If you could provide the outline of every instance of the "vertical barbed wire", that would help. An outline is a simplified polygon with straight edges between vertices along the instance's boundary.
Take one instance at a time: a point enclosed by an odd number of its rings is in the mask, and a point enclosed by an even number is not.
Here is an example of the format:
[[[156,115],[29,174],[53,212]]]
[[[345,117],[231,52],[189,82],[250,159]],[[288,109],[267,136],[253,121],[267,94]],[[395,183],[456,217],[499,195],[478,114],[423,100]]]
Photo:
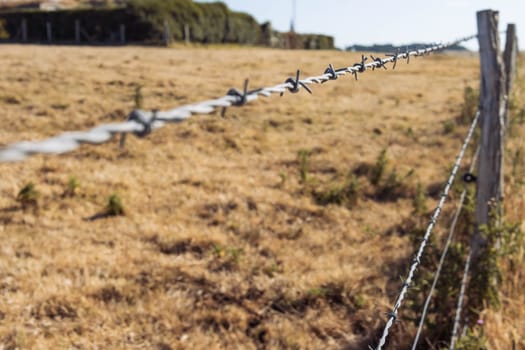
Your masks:
[[[276,93],[282,96],[285,92],[296,93],[303,89],[311,93],[309,85],[323,83],[337,79],[351,73],[357,80],[358,74],[378,68],[385,68],[386,63],[393,63],[395,68],[397,61],[401,59],[409,60],[410,56],[422,56],[454,46],[477,37],[477,35],[472,35],[444,44],[435,44],[423,49],[405,51],[394,54],[382,59],[374,57],[372,62],[366,63],[367,57],[363,56],[360,62],[348,67],[336,69],[330,64],[322,75],[300,79],[300,70],[298,70],[296,76],[286,79],[284,83],[273,86],[248,91],[246,80],[243,92],[233,88],[229,90],[225,96],[214,99],[181,106],[167,111],[147,111],[136,109],[130,113],[126,122],[101,125],[84,132],[78,131],[64,133],[39,142],[20,142],[12,144],[0,150],[0,162],[15,161],[20,161],[33,154],[60,154],[72,151],[79,147],[81,143],[100,144],[109,141],[115,134],[132,133],[139,137],[145,137],[155,130],[164,126],[170,122],[174,123],[183,121],[197,114],[209,114],[220,108],[224,114],[225,108],[233,106],[243,106],[262,97],[268,97]]]
[[[385,344],[389,334],[390,329],[398,317],[398,312],[403,302],[414,277],[416,271],[421,262],[421,258],[433,230],[442,211],[445,202],[458,170],[463,157],[477,125],[480,113],[479,110],[476,114],[471,126],[458,155],[450,175],[447,181],[439,202],[432,216],[419,248],[414,258],[406,279],[403,284],[403,285],[392,310],[388,315],[388,320],[385,326],[381,337],[375,350],[381,350]]]
[[[417,332],[412,345],[412,350],[416,350],[417,345],[421,334],[428,311],[428,308],[438,281],[451,243],[455,233],[455,229],[460,215],[462,211],[463,207],[467,194],[467,189],[465,188],[462,192],[459,202],[458,207],[454,215],[449,232],[449,234],[441,255],[437,269],[435,273],[433,281],[430,289],[427,296],[419,323]],[[472,173],[475,167],[477,158],[479,153],[479,145],[471,161],[471,164],[469,169],[469,173]]]
[[[450,350],[455,350],[455,344],[457,337],[462,310],[464,296],[465,294],[468,277],[472,255],[472,250],[470,250],[465,263],[463,276],[462,278],[460,292],[457,305],[452,334],[450,344]]]

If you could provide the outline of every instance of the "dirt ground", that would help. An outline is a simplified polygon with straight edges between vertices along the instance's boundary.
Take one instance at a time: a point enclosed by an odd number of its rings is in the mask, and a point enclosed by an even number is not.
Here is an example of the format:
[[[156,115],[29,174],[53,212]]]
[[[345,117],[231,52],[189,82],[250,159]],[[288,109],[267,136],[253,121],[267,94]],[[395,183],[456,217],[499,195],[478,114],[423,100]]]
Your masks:
[[[0,348],[9,349],[362,349],[375,344],[415,248],[409,234],[399,229],[413,214],[413,199],[419,182],[429,195],[425,201],[429,213],[437,203],[435,189],[442,187],[468,129],[452,122],[461,112],[465,87],[479,85],[477,56],[442,54],[399,62],[396,69],[368,71],[356,81],[350,76],[312,88],[314,93],[266,97],[242,108],[230,108],[223,119],[219,114],[196,116],[186,122],[162,128],[145,138],[128,137],[124,149],[119,148],[118,137],[101,146],[84,145],[74,152],[58,156],[34,156],[23,162],[0,164]],[[246,77],[253,88],[281,83],[299,68],[305,76],[321,74],[329,63],[345,67],[359,61],[359,54],[331,51],[311,52],[245,48],[108,48],[21,46],[3,45],[0,49],[0,108],[2,119],[0,141],[3,145],[22,140],[37,140],[69,130],[83,130],[104,123],[124,120],[133,107],[136,87],[142,86],[143,107],[164,109],[224,95],[231,86],[241,88]],[[510,349],[510,332],[523,347],[524,320],[495,312],[486,321],[487,332],[493,333],[492,349]],[[385,178],[393,174],[398,193],[383,196],[366,176],[386,148]],[[407,348],[416,327],[400,313],[401,322],[393,328],[392,348]],[[114,193],[121,199],[125,216],[105,216],[108,197]],[[454,205],[451,200],[436,232],[438,245],[446,231]],[[36,198],[17,202],[19,191],[32,181]],[[355,187],[343,196],[336,190],[350,178]],[[525,303],[522,297],[508,301],[512,308]],[[407,308],[419,308],[409,301]]]

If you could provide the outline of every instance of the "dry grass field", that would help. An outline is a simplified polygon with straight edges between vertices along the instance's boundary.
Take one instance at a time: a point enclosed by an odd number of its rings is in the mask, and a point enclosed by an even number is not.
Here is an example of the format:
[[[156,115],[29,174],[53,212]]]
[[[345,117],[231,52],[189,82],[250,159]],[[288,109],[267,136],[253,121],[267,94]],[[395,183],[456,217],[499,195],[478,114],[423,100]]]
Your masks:
[[[266,97],[245,107],[228,109],[224,118],[217,114],[197,116],[184,123],[167,126],[142,139],[130,136],[122,150],[116,140],[101,146],[86,146],[63,156],[35,156],[21,163],[0,164],[0,349],[363,349],[376,343],[414,250],[413,237],[401,229],[412,215],[418,182],[429,195],[426,200],[428,218],[468,128],[451,123],[461,112],[465,86],[479,86],[478,56],[443,54],[399,62],[396,70],[366,72],[356,82],[351,76],[313,88],[313,93]],[[3,46],[0,58],[0,142],[4,145],[21,140],[37,140],[68,130],[83,130],[99,124],[124,120],[133,107],[136,87],[142,86],[143,107],[163,109],[220,96],[232,87],[240,87],[248,76],[252,88],[280,83],[300,68],[305,75],[320,75],[330,62],[337,67],[352,65],[360,55],[341,52],[282,51],[256,48],[116,48]],[[523,267],[519,267],[503,285],[502,308],[484,311],[484,331],[491,349],[510,349],[514,339],[519,349],[525,349]],[[416,326],[402,315],[392,330],[391,349],[408,348]],[[384,177],[394,181],[393,189],[371,184],[363,170],[372,168],[384,148],[387,161]],[[523,190],[517,180],[509,184],[510,215],[521,220]],[[125,216],[103,216],[110,195],[118,194],[125,211]],[[440,247],[454,208],[455,199],[447,207],[436,233],[436,245]],[[16,201],[19,191],[31,181],[36,186],[36,204]],[[523,146],[523,137],[510,141],[515,149]],[[408,302],[407,316],[420,307]],[[423,340],[421,349],[431,347]]]

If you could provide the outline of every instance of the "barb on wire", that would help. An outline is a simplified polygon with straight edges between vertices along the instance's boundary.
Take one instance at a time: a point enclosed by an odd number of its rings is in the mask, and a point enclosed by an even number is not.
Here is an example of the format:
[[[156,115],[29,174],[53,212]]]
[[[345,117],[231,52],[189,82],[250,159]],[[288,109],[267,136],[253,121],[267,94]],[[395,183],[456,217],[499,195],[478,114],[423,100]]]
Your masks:
[[[254,94],[258,93],[262,89],[257,89],[249,91],[248,88],[249,83],[249,79],[245,79],[243,90],[242,92],[235,88],[231,88],[227,93],[226,96],[231,96],[236,98],[236,101],[232,102],[232,106],[243,106],[247,103],[253,98]],[[224,106],[221,111],[221,117],[224,117],[228,107]]]
[[[421,334],[428,311],[428,308],[431,300],[438,281],[451,243],[455,233],[455,229],[465,201],[467,195],[467,191],[468,190],[464,189],[460,197],[459,203],[451,224],[448,237],[442,252],[437,269],[435,273],[433,281],[424,304],[424,306],[418,327],[418,329],[412,345],[412,350],[416,350],[417,345]],[[479,145],[471,161],[469,172],[470,174],[474,169],[479,152]]]
[[[391,62],[393,62],[393,64],[392,69],[394,70],[395,69],[397,64],[398,58],[400,55],[400,51],[401,50],[397,49],[396,53],[392,54],[386,54],[387,57],[390,57]]]
[[[406,52],[404,54],[404,58],[406,58],[407,62],[408,65],[410,62],[410,51],[407,45]],[[420,52],[418,49],[414,55],[415,56],[419,55],[420,53]]]
[[[376,350],[381,350],[385,344],[389,334],[390,329],[398,317],[398,312],[405,298],[416,271],[420,264],[420,260],[422,256],[431,234],[436,224],[448,195],[468,145],[472,137],[479,118],[479,111],[475,117],[454,164],[454,165],[441,196],[439,203],[434,211],[421,243],[413,260],[406,279],[398,296],[390,315],[396,315],[396,317],[389,316]]]
[[[323,84],[331,80],[337,80],[340,75],[345,75],[347,70],[346,68],[340,69],[335,69],[333,65],[329,63],[329,67],[325,70],[324,74],[329,76],[329,80],[325,80],[320,82],[323,83]]]
[[[375,57],[372,55],[371,54],[371,59],[378,64],[376,65],[378,66],[374,66],[373,65],[372,70],[375,70],[377,68],[385,68],[383,69],[387,70],[387,68],[385,64],[381,58]]]
[[[142,114],[137,112],[138,111],[133,111],[128,117],[127,121],[135,121],[143,126],[143,130],[137,130],[133,132],[137,137],[142,138],[148,135],[152,132],[152,125],[156,122],[158,110],[152,110],[152,116],[149,118]],[[124,147],[127,134],[122,132],[120,142],[120,147],[122,148]]]
[[[302,87],[308,92],[312,95],[312,92],[310,88],[306,85],[306,83],[300,80],[300,70],[297,70],[295,78],[289,77],[284,83],[288,85],[287,88],[291,93],[297,93],[299,92],[301,87]],[[284,94],[284,92],[281,92],[280,96],[282,97]]]
[[[354,70],[351,71],[355,78],[355,80],[358,80],[358,73],[363,73],[366,71],[367,67],[365,63],[368,58],[366,56],[362,55],[361,58],[361,62],[357,63],[356,62],[353,66]],[[376,66],[372,66],[373,69]]]
[[[333,77],[353,74],[357,80],[357,73],[364,73],[367,69],[384,68],[386,63],[393,63],[395,68],[397,60],[401,58],[407,58],[418,54],[435,52],[471,39],[477,36],[471,36],[448,43],[431,46],[423,49],[390,55],[383,59],[377,59],[365,64],[366,57],[362,56],[361,62],[349,67],[327,70],[322,75],[300,79],[300,71],[298,70],[295,78],[288,78],[285,83],[250,91],[247,91],[247,85],[242,92],[231,89],[225,96],[214,99],[181,106],[167,111],[146,111],[139,109],[132,111],[125,122],[100,125],[92,129],[85,131],[66,132],[42,141],[34,142],[20,142],[12,144],[0,149],[0,162],[23,160],[27,157],[34,154],[60,154],[72,151],[84,143],[99,144],[107,142],[116,134],[128,133],[147,134],[163,126],[167,123],[174,123],[183,121],[196,114],[209,114],[221,108],[233,106],[241,106],[256,100],[262,96],[267,97],[277,93],[283,95],[286,91],[297,93],[302,88],[311,93],[310,85],[335,80]]]

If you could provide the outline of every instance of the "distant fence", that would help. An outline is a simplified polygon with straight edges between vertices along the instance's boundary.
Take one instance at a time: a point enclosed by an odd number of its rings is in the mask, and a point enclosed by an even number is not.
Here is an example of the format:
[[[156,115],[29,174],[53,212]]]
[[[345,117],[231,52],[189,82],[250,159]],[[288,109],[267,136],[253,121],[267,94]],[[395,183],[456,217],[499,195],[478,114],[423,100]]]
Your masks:
[[[478,34],[444,44],[436,44],[429,47],[394,53],[385,58],[370,56],[370,62],[363,54],[361,61],[347,67],[336,69],[330,64],[322,75],[300,79],[299,69],[295,77],[290,77],[283,83],[275,86],[249,90],[247,79],[242,91],[232,88],[223,97],[182,106],[168,111],[153,111],[135,110],[131,112],[126,122],[101,125],[85,132],[68,132],[46,140],[37,142],[19,142],[0,150],[0,161],[18,161],[36,153],[49,154],[60,154],[72,151],[83,143],[100,144],[107,142],[116,134],[122,134],[121,145],[123,145],[126,133],[132,133],[142,138],[171,122],[181,122],[196,114],[207,114],[221,109],[223,114],[228,107],[235,106],[239,107],[263,97],[268,97],[273,94],[297,93],[303,90],[312,93],[310,86],[335,80],[350,73],[357,79],[360,74],[377,69],[387,69],[386,65],[391,63],[394,69],[400,60],[410,61],[410,57],[424,56],[431,53],[440,51],[477,37],[480,45],[481,85],[479,110],[474,117],[471,126],[445,185],[438,204],[434,211],[418,249],[414,255],[406,278],[403,282],[394,306],[387,316],[387,321],[377,345],[375,349],[379,350],[386,346],[391,328],[400,318],[399,313],[409,288],[413,287],[414,278],[433,230],[437,223],[470,141],[479,122],[481,130],[477,156],[477,176],[469,175],[476,180],[477,191],[476,202],[476,227],[471,239],[471,248],[467,255],[463,278],[459,283],[461,288],[450,345],[451,350],[455,345],[470,266],[483,261],[483,253],[488,243],[480,228],[490,222],[489,211],[498,206],[503,192],[503,177],[502,168],[507,121],[508,98],[514,77],[517,52],[516,29],[512,23],[507,27],[507,42],[504,55],[499,51],[498,12],[488,10],[477,13],[478,27]],[[453,232],[465,197],[463,193],[440,263],[434,277],[434,281],[421,315],[420,327],[415,337],[412,349],[416,349],[426,315],[428,303],[431,298],[450,244],[453,237]],[[476,167],[472,164],[471,171]]]
[[[48,11],[33,10],[0,12],[0,42],[23,43],[62,44],[119,45],[129,43],[142,44],[165,45],[174,41],[210,44],[221,43],[228,43],[265,46],[279,48],[306,49],[334,49],[334,40],[332,36],[313,34],[283,33],[274,30],[269,23],[259,24],[250,15],[229,11],[224,5],[210,4],[200,4],[200,6],[219,8],[215,12],[200,14],[200,19],[196,20],[194,15],[188,16],[183,13],[161,13],[151,17],[141,14],[146,10],[125,7],[104,9],[83,9]]]

